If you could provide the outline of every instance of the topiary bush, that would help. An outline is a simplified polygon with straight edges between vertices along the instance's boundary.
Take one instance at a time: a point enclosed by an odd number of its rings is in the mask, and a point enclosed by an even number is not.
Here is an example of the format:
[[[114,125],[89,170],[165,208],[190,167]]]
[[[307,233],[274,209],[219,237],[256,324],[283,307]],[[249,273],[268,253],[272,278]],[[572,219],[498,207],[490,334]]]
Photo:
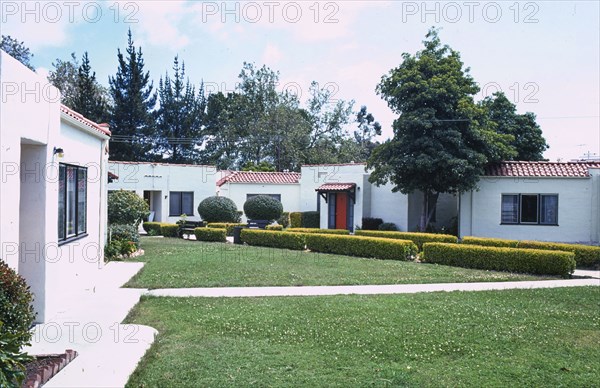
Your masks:
[[[398,229],[395,223],[383,223],[378,226],[378,230],[383,231],[398,231]]]
[[[215,242],[226,242],[226,229],[218,228],[210,228],[195,228],[194,233],[196,237],[196,240],[200,241]]]
[[[133,192],[121,190],[117,191],[113,191],[108,194],[108,223],[110,224],[133,225],[138,227],[142,220],[150,214],[148,205],[143,199]]]
[[[244,204],[244,212],[248,219],[257,220],[266,220],[270,221],[277,220],[283,214],[283,207],[280,201],[266,195],[259,195],[249,198]]]
[[[19,386],[24,378],[24,365],[30,358],[21,352],[21,348],[30,342],[32,334],[29,329],[36,317],[32,306],[33,296],[25,280],[4,262],[0,259],[0,386]]]
[[[379,226],[384,222],[381,218],[377,218],[365,217],[366,218],[362,218],[362,227],[361,225],[362,230],[378,230]]]
[[[429,242],[457,243],[457,237],[452,235],[436,234],[427,233],[409,232],[380,231],[369,231],[361,230],[355,232],[355,235],[359,235],[363,236],[388,238],[405,240],[409,240],[414,242],[420,250],[422,250],[423,244]]]
[[[302,227],[305,228],[320,228],[320,213],[316,211],[307,211],[302,213]]]
[[[302,226],[302,213],[300,212],[293,212],[289,213],[290,221],[290,225],[288,225],[292,228],[301,228]]]
[[[198,206],[198,210],[199,214],[205,222],[210,223],[220,222],[231,223],[238,222],[240,217],[236,205],[233,200],[226,197],[216,196],[205,198]]]

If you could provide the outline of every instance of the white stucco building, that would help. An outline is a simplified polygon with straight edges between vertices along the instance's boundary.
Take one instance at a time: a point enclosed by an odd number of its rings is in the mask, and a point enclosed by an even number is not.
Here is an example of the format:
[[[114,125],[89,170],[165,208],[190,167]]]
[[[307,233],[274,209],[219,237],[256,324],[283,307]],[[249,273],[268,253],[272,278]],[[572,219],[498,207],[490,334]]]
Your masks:
[[[1,172],[0,195],[0,258],[24,277],[34,295],[34,308],[37,314],[36,322],[46,322],[60,310],[66,297],[76,291],[93,288],[95,276],[102,267],[106,228],[106,197],[108,141],[110,134],[107,126],[97,124],[60,104],[60,92],[44,79],[4,52],[0,51],[0,81],[2,89],[2,99],[0,103],[0,160]]]
[[[526,240],[565,242],[600,243],[600,162],[504,162],[487,169],[486,174],[480,181],[477,190],[465,193],[460,196],[459,236],[474,236]]]
[[[256,195],[269,195],[281,202],[285,212],[296,212],[301,211],[300,200],[300,173],[290,172],[257,172],[235,171],[222,172],[222,177],[216,182],[218,195],[232,199],[239,210],[243,210],[243,206],[247,199]],[[245,215],[242,219],[243,222],[247,221]]]
[[[134,191],[148,203],[151,213],[149,220],[159,222],[175,223],[180,219],[182,214],[186,214],[188,221],[200,221],[197,209],[199,203],[204,199],[215,194],[215,189],[217,172],[214,166],[184,164],[177,164],[142,162],[131,162],[109,161],[108,166],[109,172],[117,177],[108,184],[108,191],[123,190]]]

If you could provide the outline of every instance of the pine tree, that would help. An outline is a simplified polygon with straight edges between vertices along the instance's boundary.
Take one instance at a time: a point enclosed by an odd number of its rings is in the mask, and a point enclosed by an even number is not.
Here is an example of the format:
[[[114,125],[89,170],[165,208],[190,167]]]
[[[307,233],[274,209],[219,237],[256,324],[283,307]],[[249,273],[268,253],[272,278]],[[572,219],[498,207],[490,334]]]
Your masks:
[[[71,108],[80,113],[91,120],[98,122],[103,122],[107,121],[107,103],[103,93],[102,87],[97,83],[95,71],[92,73],[87,51],[82,58],[82,62],[78,69],[76,83],[76,89]]]
[[[109,123],[113,134],[110,146],[110,156],[112,160],[133,161],[146,161],[155,159],[157,156],[153,145],[158,140],[154,130],[153,110],[156,104],[156,94],[153,90],[153,84],[150,80],[149,72],[144,72],[144,63],[141,48],[136,51],[132,37],[131,30],[128,31],[128,46],[126,50],[126,56],[118,49],[118,69],[115,76],[109,78],[110,92],[113,102]]]

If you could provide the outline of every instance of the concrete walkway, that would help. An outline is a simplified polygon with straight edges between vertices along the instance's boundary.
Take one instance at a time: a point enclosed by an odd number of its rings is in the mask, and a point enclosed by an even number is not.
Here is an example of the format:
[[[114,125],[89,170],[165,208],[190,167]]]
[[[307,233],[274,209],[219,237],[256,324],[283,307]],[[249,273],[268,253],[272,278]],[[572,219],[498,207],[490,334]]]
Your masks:
[[[110,262],[101,271],[96,288],[92,291],[75,293],[66,301],[64,310],[45,323],[35,326],[31,346],[24,350],[33,355],[64,353],[66,349],[76,350],[80,355],[43,386],[46,388],[57,387],[123,387],[140,360],[153,342],[157,331],[150,327],[139,325],[125,325],[121,323],[131,308],[137,304],[146,290],[140,289],[125,289],[119,288],[142,268],[143,263]]]

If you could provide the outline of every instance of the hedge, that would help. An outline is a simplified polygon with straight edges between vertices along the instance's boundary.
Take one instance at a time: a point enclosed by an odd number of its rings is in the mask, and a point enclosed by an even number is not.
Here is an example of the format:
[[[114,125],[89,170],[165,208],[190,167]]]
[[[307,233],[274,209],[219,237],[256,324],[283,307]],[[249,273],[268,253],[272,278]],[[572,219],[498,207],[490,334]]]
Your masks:
[[[440,234],[409,232],[376,231],[357,230],[354,235],[360,236],[377,237],[393,239],[409,240],[415,243],[420,251],[423,249],[423,244],[430,242],[457,243],[457,238],[456,236]]]
[[[554,243],[550,242],[528,241],[520,241],[518,245],[519,248],[530,249],[538,249],[573,252],[576,255],[574,256],[577,266],[588,267],[600,266],[600,246],[591,246],[576,244]]]
[[[161,225],[161,234],[165,237],[179,237],[179,225],[175,224],[163,223]]]
[[[309,228],[290,228],[286,229],[287,232],[302,233],[306,233],[315,234],[313,233],[322,234],[329,234],[344,235],[348,235],[350,231],[343,229],[329,229]]]
[[[246,224],[242,223],[209,223],[208,222],[207,227],[208,228],[226,229],[226,232],[227,236],[233,236],[233,233],[234,227],[239,226],[246,226]]]
[[[316,211],[307,211],[302,213],[302,217],[301,226],[304,228],[320,228],[320,213]]]
[[[517,248],[519,241],[517,240],[513,240],[494,238],[486,238],[470,236],[463,237],[461,242],[464,244],[485,246]]]
[[[305,234],[297,233],[291,233],[275,231],[268,231],[257,229],[243,229],[241,233],[241,240],[248,245],[259,246],[297,250],[304,250],[305,246]]]
[[[371,237],[313,234],[306,234],[306,244],[308,249],[315,252],[339,254],[348,256],[369,257],[380,259],[395,260],[412,260],[417,252],[417,247],[412,241]]]
[[[222,228],[195,228],[194,233],[196,237],[196,240],[200,241],[221,242],[226,242],[226,229]]]
[[[424,243],[421,261],[459,267],[532,274],[543,275],[557,275],[568,278],[575,268],[574,253],[558,251],[494,247],[441,243]]]
[[[283,231],[283,226],[281,225],[275,224],[277,225],[268,225],[264,228],[267,230],[276,231]]]
[[[150,235],[161,235],[161,223],[159,222],[144,222],[143,224],[143,228],[146,233]]]
[[[363,219],[362,217],[362,230],[378,230],[379,226],[380,225],[384,222],[383,219],[379,218],[364,217]]]
[[[302,226],[302,213],[300,212],[291,212],[289,213],[290,223],[290,227],[293,228],[301,228]]]

